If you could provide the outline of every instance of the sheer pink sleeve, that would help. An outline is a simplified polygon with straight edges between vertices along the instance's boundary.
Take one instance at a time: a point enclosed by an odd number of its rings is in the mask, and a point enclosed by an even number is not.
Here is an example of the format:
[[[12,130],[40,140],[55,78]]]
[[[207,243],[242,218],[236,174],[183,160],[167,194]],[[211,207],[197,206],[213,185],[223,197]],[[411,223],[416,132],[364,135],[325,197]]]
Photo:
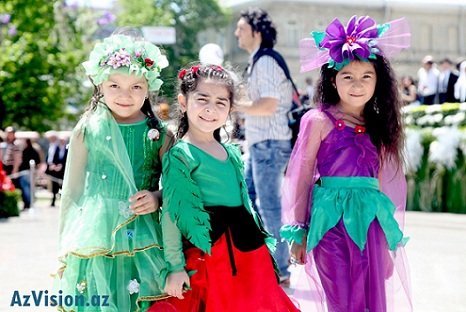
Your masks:
[[[404,224],[405,214],[407,195],[407,185],[405,175],[402,166],[389,157],[389,158],[385,160],[381,167],[379,178],[380,190],[386,195],[387,195],[396,207],[395,216],[394,216],[398,223],[401,230],[404,231]]]
[[[319,109],[313,109],[304,115],[301,121],[300,130],[297,141],[291,155],[286,174],[283,182],[282,193],[282,222],[285,223],[281,233],[282,237],[290,241],[296,238],[292,231],[301,230],[298,235],[303,236],[303,230],[307,229],[310,223],[310,205],[312,201],[312,194],[313,186],[319,177],[318,171],[316,167],[316,160],[322,139],[327,135],[334,126],[326,115]]]

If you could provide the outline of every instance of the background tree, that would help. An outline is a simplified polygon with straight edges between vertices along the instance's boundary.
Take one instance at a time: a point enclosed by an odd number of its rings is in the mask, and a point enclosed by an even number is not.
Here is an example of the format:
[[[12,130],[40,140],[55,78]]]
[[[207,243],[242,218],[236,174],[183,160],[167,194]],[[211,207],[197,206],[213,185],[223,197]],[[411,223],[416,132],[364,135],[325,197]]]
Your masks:
[[[198,34],[204,30],[211,28],[218,29],[227,25],[230,18],[230,13],[220,6],[217,0],[141,0],[136,2],[132,0],[120,0],[116,3],[120,9],[117,15],[116,24],[119,26],[132,26],[136,27],[149,26],[168,26],[175,27],[176,33],[176,44],[172,45],[163,45],[161,46],[168,58],[170,66],[162,71],[164,82],[160,94],[170,99],[174,99],[176,79],[180,67],[185,66],[190,62],[198,60],[198,55],[200,48],[198,40]]]
[[[81,85],[81,81],[76,78],[76,69],[81,59],[79,51],[83,51],[79,33],[74,25],[72,14],[68,14],[75,8],[67,7],[63,1],[35,0],[24,1],[20,0],[10,0],[5,2],[0,2],[0,11],[4,17],[0,27],[0,129],[10,125],[14,125],[23,130],[33,130],[41,132],[54,128],[61,128],[57,122],[67,115],[66,109],[70,99],[76,99],[76,93]]]

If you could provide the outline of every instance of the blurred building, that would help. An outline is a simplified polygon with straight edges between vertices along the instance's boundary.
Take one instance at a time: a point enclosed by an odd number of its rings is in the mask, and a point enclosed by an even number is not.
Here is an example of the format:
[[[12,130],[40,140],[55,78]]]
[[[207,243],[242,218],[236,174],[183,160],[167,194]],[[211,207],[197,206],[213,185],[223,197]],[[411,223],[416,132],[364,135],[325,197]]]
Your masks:
[[[220,0],[221,4],[231,9],[233,19],[229,26],[223,31],[214,30],[204,33],[199,37],[201,46],[209,42],[217,43],[224,49],[226,61],[239,66],[246,66],[248,56],[246,52],[237,47],[237,40],[233,35],[240,11],[251,6],[265,9],[272,17],[278,29],[276,49],[283,54],[287,61],[294,79],[300,87],[304,87],[305,76],[317,77],[318,71],[303,74],[299,74],[299,53],[298,46],[299,40],[309,35],[312,30],[324,31],[326,26],[337,16],[344,25],[352,15],[370,15],[378,24],[402,17],[406,17],[410,25],[412,34],[412,44],[410,49],[402,52],[390,60],[398,75],[410,75],[415,76],[422,60],[425,55],[431,55],[438,61],[447,56],[455,62],[466,58],[466,0],[318,0],[224,0]]]

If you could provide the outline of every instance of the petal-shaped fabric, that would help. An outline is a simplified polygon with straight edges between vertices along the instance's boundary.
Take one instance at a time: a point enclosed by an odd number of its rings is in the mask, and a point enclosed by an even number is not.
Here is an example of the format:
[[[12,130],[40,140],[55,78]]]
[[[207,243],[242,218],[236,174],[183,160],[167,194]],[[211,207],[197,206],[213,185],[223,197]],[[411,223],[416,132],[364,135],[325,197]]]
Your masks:
[[[366,60],[374,58],[376,54],[386,57],[390,57],[398,53],[402,50],[410,46],[411,38],[409,26],[405,18],[398,19],[382,25],[377,25],[371,17],[367,16],[358,17],[354,16],[350,18],[346,27],[336,18],[327,26],[323,40],[320,35],[313,38],[305,38],[300,41],[300,54],[301,72],[305,72],[318,68],[327,63],[332,67],[339,70],[351,61],[355,59]]]
[[[211,229],[209,214],[204,208],[201,192],[198,186],[191,176],[196,167],[196,161],[189,152],[189,148],[181,144],[174,146],[164,157],[163,162],[163,168],[164,202],[163,200],[164,213],[169,213],[172,221],[176,222],[178,228],[183,236],[187,238],[193,245],[210,254],[211,250],[211,238],[209,232]],[[236,170],[237,177],[240,182],[241,196],[244,204],[249,213],[253,215],[256,223],[260,229],[266,236],[265,241],[268,249],[274,253],[276,241],[270,234],[266,232],[257,214],[253,212],[250,200],[248,196],[247,187],[244,181],[243,164],[240,157],[240,152],[238,147],[234,145],[224,144],[224,146],[230,156]]]

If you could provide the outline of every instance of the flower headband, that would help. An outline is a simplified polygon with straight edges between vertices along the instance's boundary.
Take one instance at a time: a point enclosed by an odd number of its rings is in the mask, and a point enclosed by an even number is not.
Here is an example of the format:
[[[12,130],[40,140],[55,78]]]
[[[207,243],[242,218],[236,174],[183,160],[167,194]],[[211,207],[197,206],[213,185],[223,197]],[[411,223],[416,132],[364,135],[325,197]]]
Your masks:
[[[321,32],[313,31],[311,34],[312,38],[305,38],[300,41],[300,52],[301,72],[309,71],[320,67],[328,63],[330,68],[334,68],[338,71],[355,59],[366,61],[370,59],[375,59],[377,54],[384,57],[389,57],[398,54],[401,50],[410,47],[411,37],[409,26],[405,18],[394,20],[385,24],[377,25],[371,17],[367,16],[362,16],[358,18],[354,15],[349,21],[346,28],[336,17],[327,27],[325,32]]]
[[[148,82],[149,87],[149,91],[158,91],[163,82],[159,78],[161,69],[168,66],[168,62],[166,56],[162,55],[158,47],[149,42],[143,41],[136,41],[131,37],[124,35],[113,35],[104,39],[103,42],[96,44],[93,50],[90,54],[89,60],[83,63],[87,75],[92,79],[94,84],[98,85],[104,81],[108,80],[110,74],[118,73],[130,75],[134,72],[137,77],[141,77],[144,75]]]
[[[188,72],[189,71],[185,69],[181,69],[178,75],[178,78],[182,80]],[[195,65],[190,68],[190,71],[194,76],[200,68],[202,66],[198,65]],[[221,66],[217,65],[211,65],[211,68],[216,71],[218,72],[222,72],[223,68]]]

